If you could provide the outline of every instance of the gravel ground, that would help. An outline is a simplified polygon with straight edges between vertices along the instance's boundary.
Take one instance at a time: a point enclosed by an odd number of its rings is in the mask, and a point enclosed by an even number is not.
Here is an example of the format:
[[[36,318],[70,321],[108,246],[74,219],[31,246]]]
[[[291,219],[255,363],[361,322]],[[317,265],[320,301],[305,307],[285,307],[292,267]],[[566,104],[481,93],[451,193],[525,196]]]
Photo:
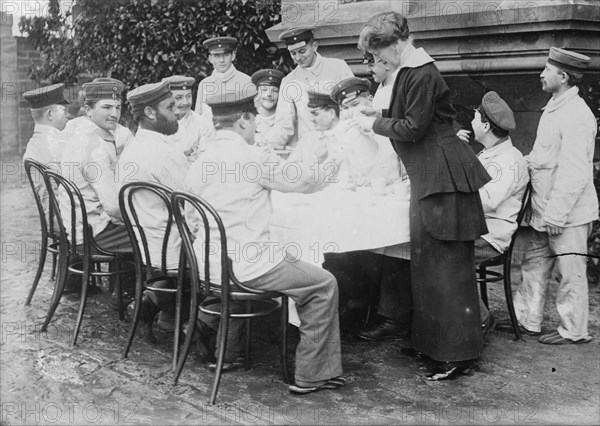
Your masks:
[[[258,322],[253,334],[253,369],[228,373],[223,376],[216,406],[207,405],[213,375],[197,359],[189,359],[177,386],[172,384],[171,351],[168,337],[162,336],[157,345],[150,345],[137,338],[128,359],[120,360],[130,323],[119,323],[117,314],[108,307],[110,298],[107,291],[89,298],[83,329],[76,347],[70,347],[70,338],[75,321],[78,298],[64,296],[47,333],[39,332],[53,291],[48,264],[31,306],[23,306],[37,266],[39,243],[39,220],[29,188],[19,172],[20,162],[2,162],[1,217],[2,260],[0,290],[0,312],[1,424],[121,424],[144,423],[167,424],[474,424],[599,424],[600,418],[599,287],[590,285],[590,330],[595,339],[591,344],[553,347],[539,344],[535,338],[525,336],[525,342],[514,342],[507,333],[491,331],[483,355],[471,374],[449,382],[426,382],[421,379],[424,365],[399,353],[405,342],[364,343],[353,339],[350,333],[343,333],[342,344],[344,367],[349,383],[345,388],[298,397],[290,395],[280,378],[276,325],[274,320]],[[507,317],[501,287],[490,288],[491,311],[500,319]],[[545,329],[556,328],[557,316],[553,303],[547,303]],[[519,273],[515,270],[515,286],[519,281]]]

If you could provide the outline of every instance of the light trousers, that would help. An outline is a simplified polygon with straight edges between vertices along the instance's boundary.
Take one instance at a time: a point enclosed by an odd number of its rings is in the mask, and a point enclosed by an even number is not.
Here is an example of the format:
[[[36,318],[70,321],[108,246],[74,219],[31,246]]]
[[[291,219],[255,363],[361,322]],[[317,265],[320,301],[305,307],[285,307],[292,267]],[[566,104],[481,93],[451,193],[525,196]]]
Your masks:
[[[592,223],[582,225],[563,228],[563,232],[556,236],[551,236],[545,232],[532,230],[532,237],[524,252],[524,257],[522,261],[522,283],[519,287],[514,297],[514,306],[519,323],[530,331],[540,331],[544,317],[544,307],[548,288],[553,276],[558,282],[556,298],[556,305],[560,320],[558,331],[563,338],[577,340],[589,337],[588,332],[588,285],[586,269],[587,239],[591,231]]]

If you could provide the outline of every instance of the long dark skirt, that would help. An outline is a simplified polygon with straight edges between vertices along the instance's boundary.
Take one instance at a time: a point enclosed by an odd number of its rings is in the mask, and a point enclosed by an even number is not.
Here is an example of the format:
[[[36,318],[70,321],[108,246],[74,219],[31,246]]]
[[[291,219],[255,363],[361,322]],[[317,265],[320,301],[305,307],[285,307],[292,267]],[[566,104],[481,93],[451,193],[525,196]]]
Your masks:
[[[421,212],[422,202],[414,199],[410,208],[411,218],[411,272],[413,303],[413,322],[411,343],[415,349],[435,360],[452,362],[475,359],[480,356],[483,344],[474,262],[474,248],[473,241],[443,241],[432,237],[426,229]],[[434,194],[441,201],[440,208],[450,199],[450,205],[462,205],[466,208],[472,204],[477,205],[476,194],[457,193],[459,194]]]

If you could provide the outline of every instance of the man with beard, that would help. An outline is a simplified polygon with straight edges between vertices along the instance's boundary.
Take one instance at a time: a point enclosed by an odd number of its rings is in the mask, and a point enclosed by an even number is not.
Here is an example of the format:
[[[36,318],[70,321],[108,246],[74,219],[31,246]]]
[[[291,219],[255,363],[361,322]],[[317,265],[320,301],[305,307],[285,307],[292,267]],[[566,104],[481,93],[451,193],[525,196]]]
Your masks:
[[[127,99],[130,103],[133,117],[139,126],[133,142],[126,147],[119,161],[120,171],[119,187],[133,181],[141,181],[161,184],[175,190],[183,189],[189,166],[188,160],[172,138],[178,131],[178,111],[175,100],[170,91],[168,81],[139,86],[127,94]],[[168,213],[163,203],[154,194],[139,192],[134,198],[137,214],[146,234],[150,257],[153,266],[160,267],[162,248],[162,240],[168,217]],[[174,297],[150,292],[145,292],[142,302],[141,321],[143,333],[148,340],[155,341],[152,326],[155,315],[161,310],[157,327],[167,331],[173,329]],[[167,269],[176,269],[178,265],[181,240],[176,228],[172,228],[167,250]],[[155,287],[166,287],[171,284],[167,281],[154,283]]]
[[[331,90],[334,84],[346,78],[353,77],[352,72],[344,60],[333,58],[326,58],[317,53],[318,45],[313,33],[314,27],[303,27],[286,30],[278,37],[285,42],[293,60],[297,65],[293,71],[283,78],[280,89],[282,94],[277,105],[275,123],[263,140],[263,144],[279,148],[286,146],[295,147],[299,139],[315,129],[311,113],[307,107],[308,97],[308,90],[314,91]],[[330,87],[326,88],[324,83],[328,83]]]
[[[275,113],[279,97],[279,90],[284,74],[280,71],[272,69],[263,69],[256,72],[251,76],[251,80],[258,90],[258,95],[256,101],[256,105],[258,113],[256,117],[256,135],[255,139],[257,145],[262,145],[262,140],[265,134],[273,127],[275,119]]]
[[[212,119],[212,114],[210,108],[206,103],[206,98],[223,93],[239,93],[246,94],[254,91],[254,87],[249,76],[241,71],[237,70],[233,63],[236,58],[236,51],[237,39],[233,37],[214,37],[204,41],[203,45],[209,52],[208,59],[214,68],[212,74],[201,81],[198,90],[195,111],[208,119]]]
[[[179,126],[178,130],[171,138],[175,147],[185,154],[190,164],[194,162],[200,153],[205,150],[208,144],[214,139],[215,131],[212,121],[205,115],[201,115],[191,109],[192,103],[192,88],[195,83],[195,78],[180,75],[174,75],[163,79],[162,82],[167,82],[174,99],[177,110],[177,117],[179,121]]]

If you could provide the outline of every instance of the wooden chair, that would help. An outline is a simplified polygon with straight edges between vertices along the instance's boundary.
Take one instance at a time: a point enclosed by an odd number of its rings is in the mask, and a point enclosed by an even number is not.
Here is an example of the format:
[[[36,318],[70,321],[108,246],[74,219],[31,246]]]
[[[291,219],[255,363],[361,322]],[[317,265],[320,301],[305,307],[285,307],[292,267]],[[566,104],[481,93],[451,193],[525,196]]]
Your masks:
[[[48,207],[45,206],[36,188],[36,182],[40,179],[45,188],[44,178],[47,168],[43,163],[30,159],[24,159],[24,166],[29,183],[32,190],[40,218],[41,234],[40,254],[37,271],[31,288],[26,301],[24,305],[30,305],[33,296],[36,290],[44,268],[48,251],[52,254],[52,263],[50,280],[53,281],[55,278],[57,263],[57,257],[59,249],[59,237],[54,228],[54,221],[55,219],[52,208],[52,203],[48,201]]]
[[[520,340],[522,339],[515,313],[513,301],[511,276],[512,256],[514,247],[519,229],[530,203],[531,193],[531,184],[528,183],[522,198],[522,204],[516,219],[517,223],[517,228],[513,234],[508,248],[504,253],[482,262],[477,267],[477,272],[478,276],[477,281],[480,285],[480,289],[481,297],[486,307],[489,307],[488,303],[487,286],[488,283],[503,281],[506,301],[512,327],[515,336],[515,340]],[[503,266],[502,272],[495,271],[487,269],[496,266]]]
[[[75,184],[55,171],[47,170],[44,176],[46,185],[59,230],[59,261],[58,276],[49,310],[41,330],[46,331],[48,325],[51,320],[58,305],[67,280],[68,273],[74,273],[82,276],[82,282],[80,304],[75,328],[72,339],[72,345],[76,344],[82,320],[87,299],[88,284],[91,277],[104,277],[115,278],[119,307],[119,319],[123,320],[122,292],[120,276],[131,273],[133,268],[130,261],[132,253],[120,253],[107,251],[97,245],[92,235],[91,227],[88,223],[86,207],[81,193]],[[65,228],[64,214],[61,210],[58,195],[58,191],[64,191],[70,210],[70,232]],[[77,223],[80,219],[83,226],[83,244],[77,245]],[[93,266],[107,262],[111,267],[105,272]],[[121,264],[127,264],[132,266],[125,269],[121,268]]]
[[[288,299],[282,293],[257,290],[246,286],[237,279],[233,272],[231,260],[228,256],[226,230],[218,213],[210,204],[201,198],[183,191],[174,191],[171,197],[175,218],[182,240],[191,278],[191,300],[190,319],[196,319],[198,309],[207,314],[220,317],[217,361],[214,381],[209,403],[214,405],[224,362],[230,318],[245,319],[245,369],[249,369],[251,364],[250,355],[251,319],[266,316],[281,309],[281,357],[284,381],[289,384],[287,365],[287,346]],[[186,221],[183,205],[200,219],[200,228],[204,229],[203,272],[204,280],[200,281],[198,260],[193,245],[194,238]],[[195,327],[196,321],[191,320],[181,355],[176,368],[174,382],[177,382],[189,352]],[[220,282],[210,282],[211,273],[210,254],[217,242],[220,246]],[[245,313],[231,313],[231,304],[239,301],[245,305]],[[218,235],[211,235],[210,224],[217,225]],[[202,302],[198,302],[200,293],[205,297]]]
[[[173,351],[173,371],[177,363],[181,330],[181,312],[183,292],[183,279],[185,272],[185,260],[180,254],[179,267],[175,270],[167,268],[167,250],[169,239],[173,234],[173,211],[170,198],[172,190],[165,186],[156,183],[144,182],[133,182],[125,185],[121,188],[119,195],[119,203],[123,218],[131,240],[136,267],[136,289],[135,308],[132,326],[127,344],[121,359],[127,358],[129,350],[133,341],[140,318],[143,292],[147,290],[159,293],[176,294],[176,318]],[[165,226],[162,230],[162,248],[160,259],[152,259],[150,252],[146,233],[144,228],[150,224],[141,222],[138,210],[144,207],[135,203],[135,195],[143,192],[150,193],[165,207]],[[160,288],[152,285],[160,281],[169,281],[176,282],[175,288]]]

